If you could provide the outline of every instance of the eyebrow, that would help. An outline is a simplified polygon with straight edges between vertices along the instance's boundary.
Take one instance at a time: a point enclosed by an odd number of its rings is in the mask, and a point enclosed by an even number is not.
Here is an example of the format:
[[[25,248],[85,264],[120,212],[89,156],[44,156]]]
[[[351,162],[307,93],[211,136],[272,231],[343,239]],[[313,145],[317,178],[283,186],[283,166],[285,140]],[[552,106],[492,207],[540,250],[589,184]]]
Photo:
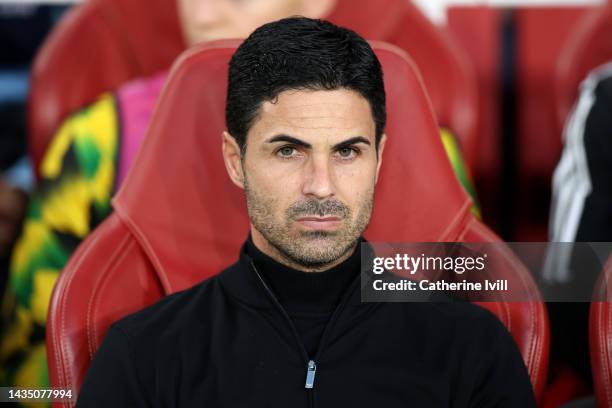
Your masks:
[[[307,148],[311,148],[312,145],[294,137],[285,134],[281,134],[273,137],[266,142],[269,143],[286,142]],[[331,147],[337,150],[359,143],[363,143],[371,146],[371,142],[366,138],[362,136],[356,136],[338,143]]]
[[[343,148],[348,147],[355,144],[362,143],[366,144],[367,145],[371,145],[370,141],[366,138],[362,136],[356,136],[339,143],[338,143],[333,146],[334,149],[339,150]]]
[[[268,140],[267,143],[287,142],[293,144],[301,146],[306,148],[310,148],[313,146],[312,145],[294,137],[288,135],[282,134],[273,137]]]

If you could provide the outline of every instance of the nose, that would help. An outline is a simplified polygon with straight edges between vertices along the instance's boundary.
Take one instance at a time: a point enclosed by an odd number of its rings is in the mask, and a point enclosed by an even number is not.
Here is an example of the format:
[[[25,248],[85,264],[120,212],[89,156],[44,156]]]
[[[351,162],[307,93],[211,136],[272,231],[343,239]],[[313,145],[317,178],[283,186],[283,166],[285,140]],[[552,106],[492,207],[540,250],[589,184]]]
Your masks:
[[[319,156],[312,156],[304,170],[306,173],[302,191],[303,195],[314,197],[318,199],[325,199],[334,195],[334,187],[332,170],[328,158],[323,155]]]

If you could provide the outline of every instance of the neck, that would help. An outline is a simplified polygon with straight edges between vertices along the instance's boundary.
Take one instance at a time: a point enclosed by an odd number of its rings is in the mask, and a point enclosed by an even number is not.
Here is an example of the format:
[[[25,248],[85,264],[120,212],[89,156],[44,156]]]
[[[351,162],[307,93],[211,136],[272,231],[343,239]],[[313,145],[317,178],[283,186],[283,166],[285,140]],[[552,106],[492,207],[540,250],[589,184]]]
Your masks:
[[[334,261],[314,267],[303,265],[288,257],[280,251],[274,246],[253,227],[251,225],[251,234],[253,243],[257,249],[277,262],[290,268],[304,272],[322,272],[330,269],[340,264],[350,257],[358,244],[356,244],[349,249],[346,253]]]

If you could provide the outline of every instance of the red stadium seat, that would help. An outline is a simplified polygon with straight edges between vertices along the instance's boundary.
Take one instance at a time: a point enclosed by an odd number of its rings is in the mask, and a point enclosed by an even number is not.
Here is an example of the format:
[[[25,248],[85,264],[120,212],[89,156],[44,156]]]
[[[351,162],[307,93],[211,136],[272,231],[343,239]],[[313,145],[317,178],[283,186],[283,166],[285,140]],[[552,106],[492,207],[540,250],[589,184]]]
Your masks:
[[[31,73],[31,87],[28,104],[28,135],[31,155],[37,171],[50,139],[63,119],[69,114],[93,101],[103,92],[115,89],[130,79],[152,75],[170,66],[172,61],[186,48],[178,25],[178,18],[174,0],[89,0],[82,5],[75,6],[57,26],[41,48],[34,61]]]
[[[558,60],[555,75],[556,101],[557,125],[560,136],[570,111],[578,96],[580,82],[585,79],[589,71],[606,62],[612,61],[612,18],[612,1],[587,13],[576,26]]]
[[[227,63],[238,43],[227,41],[200,46],[186,52],[174,66],[162,94],[146,138],[133,167],[113,203],[114,212],[79,248],[61,275],[54,291],[49,311],[47,331],[48,355],[51,385],[79,389],[91,359],[112,322],[169,294],[187,288],[216,273],[236,259],[240,245],[246,237],[249,225],[243,193],[227,177],[220,150],[221,132],[225,129],[224,112],[227,81]],[[471,201],[457,182],[439,138],[437,125],[419,75],[410,59],[399,49],[384,43],[376,43],[375,50],[382,63],[386,82],[389,136],[371,224],[365,235],[370,241],[407,242],[450,242],[454,241],[501,242],[470,213]],[[546,376],[548,352],[547,315],[528,272],[504,245],[499,245],[504,265],[502,278],[521,281],[524,290],[535,295],[532,302],[494,302],[483,304],[506,324],[522,352],[537,394],[541,393]]]
[[[612,407],[612,258],[610,258],[606,264],[598,282],[595,291],[594,299],[599,300],[592,303],[590,308],[589,337],[591,362],[596,399],[599,407]]]
[[[477,73],[480,109],[480,148],[476,176],[476,182],[485,220],[490,220],[506,238],[518,241],[546,241],[548,215],[550,200],[550,179],[560,156],[562,120],[558,126],[556,110],[558,99],[553,73],[567,41],[581,19],[595,8],[591,3],[566,5],[557,4],[543,5],[531,4],[517,5],[509,10],[501,7],[460,4],[449,7],[448,14],[449,29],[469,54]],[[568,61],[580,64],[580,58],[570,57]],[[586,42],[583,47],[593,48]]]
[[[478,116],[478,99],[475,74],[467,56],[461,47],[457,45],[451,34],[445,28],[434,26],[409,0],[340,0],[341,6],[337,8],[330,18],[334,23],[354,29],[366,39],[381,40],[399,46],[413,58],[422,74],[424,82],[439,124],[453,131],[459,141],[463,155],[469,167],[473,169],[477,158],[479,141]]]
[[[129,79],[151,75],[170,66],[172,61],[185,47],[178,23],[175,0],[91,0],[73,9],[58,26],[43,46],[33,65],[28,121],[31,154],[37,169],[50,139],[62,120],[70,113],[90,103],[103,92],[115,89]],[[469,167],[475,161],[478,140],[477,117],[477,98],[475,80],[467,58],[443,29],[435,27],[420,11],[407,0],[338,0],[338,4],[329,18],[333,22],[353,29],[366,38],[386,41],[399,46],[411,54],[424,73],[424,79],[440,123],[454,132],[457,136]]]

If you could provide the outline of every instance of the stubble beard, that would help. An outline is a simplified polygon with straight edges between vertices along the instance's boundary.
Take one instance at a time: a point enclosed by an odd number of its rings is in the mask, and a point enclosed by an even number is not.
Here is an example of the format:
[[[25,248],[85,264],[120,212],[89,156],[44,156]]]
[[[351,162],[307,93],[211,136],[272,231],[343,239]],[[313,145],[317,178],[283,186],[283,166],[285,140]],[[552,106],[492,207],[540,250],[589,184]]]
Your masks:
[[[308,269],[322,270],[327,265],[333,264],[353,249],[358,242],[361,235],[369,223],[373,206],[374,195],[373,186],[366,194],[365,199],[357,211],[357,216],[353,218],[351,209],[339,201],[333,199],[322,201],[313,198],[300,201],[293,204],[284,212],[283,218],[279,220],[275,219],[272,209],[276,208],[276,199],[272,197],[263,197],[252,189],[245,176],[244,186],[249,216],[250,220],[254,227],[285,260]],[[319,216],[333,216],[338,217],[344,221],[344,225],[336,231],[295,231],[295,218],[314,215]]]

